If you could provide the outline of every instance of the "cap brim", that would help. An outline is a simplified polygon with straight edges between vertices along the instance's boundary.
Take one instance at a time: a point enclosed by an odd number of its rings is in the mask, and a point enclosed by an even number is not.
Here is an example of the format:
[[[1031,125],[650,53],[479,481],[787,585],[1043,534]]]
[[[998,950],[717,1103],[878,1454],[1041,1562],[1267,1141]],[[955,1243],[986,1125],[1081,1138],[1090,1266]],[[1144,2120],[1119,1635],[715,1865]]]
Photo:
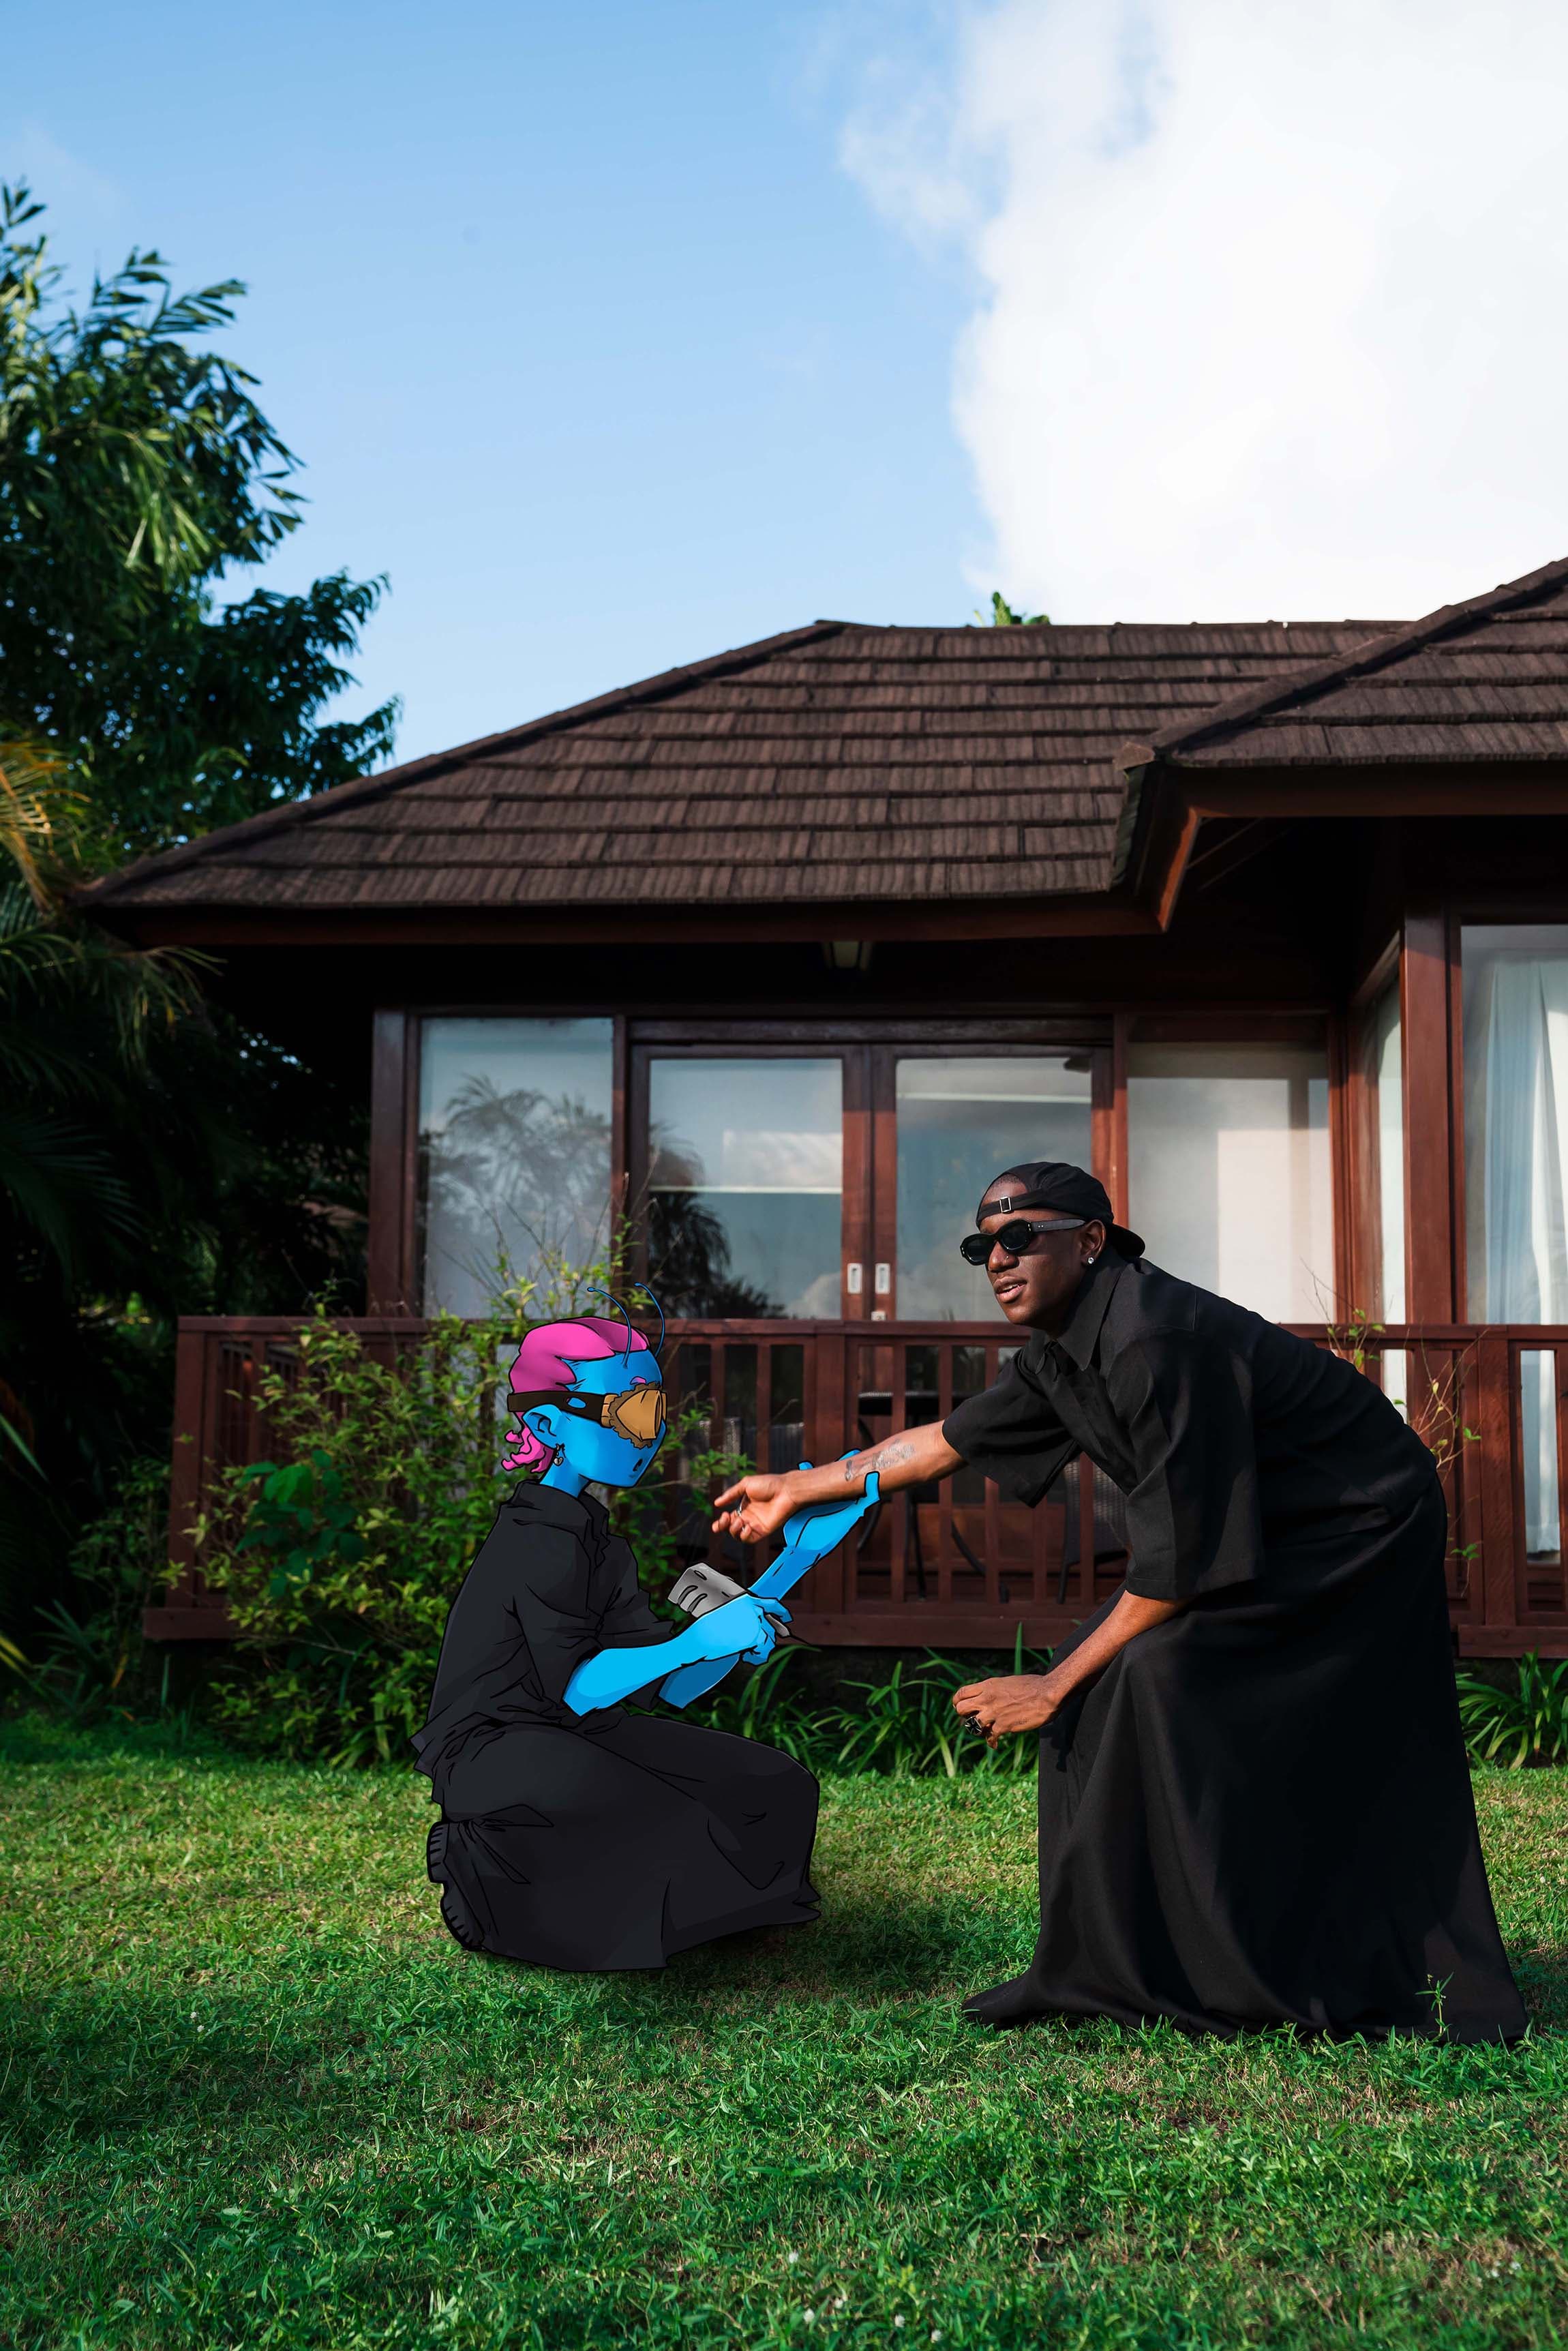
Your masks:
[[[1129,1229],[1113,1223],[1108,1229],[1108,1242],[1124,1257],[1134,1262],[1145,1256],[1145,1245],[1142,1238]]]

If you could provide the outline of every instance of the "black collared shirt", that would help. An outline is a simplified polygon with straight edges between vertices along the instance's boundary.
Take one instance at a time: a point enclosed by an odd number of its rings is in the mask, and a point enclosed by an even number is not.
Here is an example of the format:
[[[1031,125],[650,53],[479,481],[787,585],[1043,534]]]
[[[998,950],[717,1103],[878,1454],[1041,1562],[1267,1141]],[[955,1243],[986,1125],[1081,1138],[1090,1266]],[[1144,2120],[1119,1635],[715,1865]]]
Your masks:
[[[1436,1476],[1432,1457],[1375,1386],[1346,1362],[1242,1308],[1142,1262],[1131,1264],[1108,1252],[1087,1275],[1066,1327],[1055,1339],[1033,1332],[991,1388],[958,1405],[943,1426],[948,1443],[1010,1497],[1034,1505],[1066,1463],[1084,1452],[1125,1495],[1130,1563],[1126,1588],[1140,1595],[1177,1602],[1263,1575],[1267,1562],[1405,1514],[1431,1488]]]
[[[589,1492],[577,1497],[533,1481],[522,1483],[501,1508],[453,1604],[444,1635],[427,1721],[412,1744],[441,1795],[447,1768],[470,1740],[529,1721],[566,1728],[601,1727],[618,1719],[612,1708],[577,1717],[565,1704],[565,1690],[579,1665],[605,1646],[628,1647],[660,1645],[672,1638],[676,1628],[654,1615],[628,1543],[610,1531],[605,1505]]]

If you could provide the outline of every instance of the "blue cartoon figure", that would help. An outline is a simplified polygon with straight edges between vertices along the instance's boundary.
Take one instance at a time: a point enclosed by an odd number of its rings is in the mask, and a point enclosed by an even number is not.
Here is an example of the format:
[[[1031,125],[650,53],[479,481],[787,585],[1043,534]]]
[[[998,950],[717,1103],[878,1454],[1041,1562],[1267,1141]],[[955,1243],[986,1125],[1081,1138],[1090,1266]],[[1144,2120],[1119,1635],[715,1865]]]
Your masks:
[[[695,1613],[678,1632],[653,1614],[628,1543],[610,1531],[605,1506],[587,1488],[636,1486],[664,1441],[664,1385],[656,1354],[632,1324],[587,1316],[531,1331],[510,1370],[511,1405],[519,1423],[504,1466],[527,1473],[472,1564],[449,1614],[427,1723],[413,1743],[443,1815],[429,1835],[428,1862],[447,1928],[465,1947],[555,1968],[588,1971],[661,1968],[672,1954],[746,1928],[810,1922],[819,1907],[808,1875],[820,1792],[805,1769],[773,1749],[659,1715],[624,1713],[628,1698],[685,1705],[741,1660],[764,1661],[789,1614],[779,1595],[831,1542],[793,1521],[767,1594],[749,1594],[706,1570],[676,1593]]]

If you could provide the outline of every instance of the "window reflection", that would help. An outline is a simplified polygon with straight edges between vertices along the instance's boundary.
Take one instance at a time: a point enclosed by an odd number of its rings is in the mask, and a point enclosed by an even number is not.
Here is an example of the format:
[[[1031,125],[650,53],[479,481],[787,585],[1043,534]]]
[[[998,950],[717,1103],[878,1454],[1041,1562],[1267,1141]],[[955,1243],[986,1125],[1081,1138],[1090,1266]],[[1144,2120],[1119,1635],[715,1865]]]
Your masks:
[[[836,1317],[841,1310],[842,1076],[839,1059],[654,1059],[650,1065],[650,1169],[648,1211],[650,1278],[668,1314],[690,1317]]]
[[[1320,1321],[1335,1316],[1326,1055],[1318,1048],[1256,1044],[1134,1046],[1128,1057],[1130,1216],[1153,1263],[1275,1321]]]
[[[1468,1303],[1471,1322],[1554,1324],[1568,1321],[1568,925],[1466,926],[1462,932]],[[1532,1349],[1521,1356],[1521,1409],[1526,1554],[1554,1557],[1560,1552],[1556,1357]]]
[[[1371,1206],[1376,1239],[1376,1280],[1366,1297],[1356,1300],[1375,1318],[1389,1323],[1406,1320],[1405,1157],[1400,1003],[1397,981],[1384,992],[1373,1008],[1364,1033],[1363,1072],[1367,1112],[1362,1148],[1373,1196]]]
[[[1046,1057],[967,1056],[900,1060],[897,1066],[897,1312],[908,1320],[1002,1320],[984,1269],[970,1269],[958,1255],[958,1240],[973,1228],[976,1204],[992,1178],[1020,1160],[1058,1159],[1088,1167],[1091,1155],[1091,1080],[1086,1055]]]
[[[546,1282],[560,1264],[580,1269],[602,1255],[607,1244],[611,1177],[612,1023],[608,1019],[430,1019],[422,1024],[419,1229],[423,1309],[477,1314],[518,1278]]]

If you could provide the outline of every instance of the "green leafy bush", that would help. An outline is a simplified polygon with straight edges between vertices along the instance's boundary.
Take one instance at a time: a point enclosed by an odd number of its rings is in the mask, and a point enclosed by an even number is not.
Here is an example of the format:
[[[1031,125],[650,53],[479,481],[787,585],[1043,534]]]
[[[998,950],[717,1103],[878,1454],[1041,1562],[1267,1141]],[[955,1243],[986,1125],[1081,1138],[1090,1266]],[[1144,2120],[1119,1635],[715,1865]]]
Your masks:
[[[1511,1769],[1568,1763],[1568,1659],[1552,1666],[1532,1652],[1519,1661],[1516,1682],[1503,1688],[1471,1673],[1458,1676],[1459,1707],[1469,1750],[1473,1761],[1502,1763]]]
[[[743,1680],[734,1676],[716,1692],[706,1711],[689,1716],[722,1729],[768,1741],[821,1774],[955,1778],[971,1771],[1028,1774],[1036,1769],[1038,1741],[1030,1735],[1002,1741],[994,1751],[961,1724],[952,1709],[953,1694],[963,1685],[984,1676],[973,1660],[931,1653],[913,1669],[900,1657],[884,1679],[848,1684],[857,1700],[815,1705],[795,1683],[794,1665],[801,1652],[792,1646],[776,1651],[766,1665]],[[1024,1652],[1019,1630],[1011,1670],[1043,1673],[1050,1655]]]
[[[143,1609],[161,1597],[168,1576],[169,1468],[165,1458],[134,1459],[119,1474],[115,1500],[78,1540],[71,1552],[66,1596],[39,1604],[26,1648],[10,1641],[0,1642],[0,1659],[16,1677],[16,1687],[56,1718],[83,1726],[109,1717],[128,1720],[169,1712],[172,1658],[142,1641]]]

